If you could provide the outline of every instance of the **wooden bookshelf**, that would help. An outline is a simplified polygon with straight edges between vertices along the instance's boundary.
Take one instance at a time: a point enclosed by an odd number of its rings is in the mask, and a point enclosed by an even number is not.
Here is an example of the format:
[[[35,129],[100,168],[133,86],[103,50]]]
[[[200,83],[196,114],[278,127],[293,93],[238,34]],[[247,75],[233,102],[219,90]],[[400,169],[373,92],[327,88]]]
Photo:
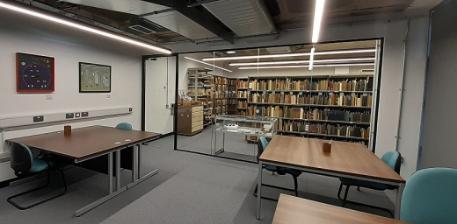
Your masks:
[[[191,97],[196,101],[201,102],[203,106],[204,120],[203,122],[205,127],[213,123],[215,115],[227,113],[229,92],[229,85],[228,80],[226,77],[215,75],[213,70],[204,68],[190,68],[187,70],[188,80],[188,90],[187,95]]]
[[[262,116],[278,118],[278,130],[280,134],[295,135],[340,140],[368,143],[370,134],[371,122],[371,114],[373,102],[373,75],[348,75],[346,76],[311,76],[289,77],[248,77],[248,91],[246,116]]]

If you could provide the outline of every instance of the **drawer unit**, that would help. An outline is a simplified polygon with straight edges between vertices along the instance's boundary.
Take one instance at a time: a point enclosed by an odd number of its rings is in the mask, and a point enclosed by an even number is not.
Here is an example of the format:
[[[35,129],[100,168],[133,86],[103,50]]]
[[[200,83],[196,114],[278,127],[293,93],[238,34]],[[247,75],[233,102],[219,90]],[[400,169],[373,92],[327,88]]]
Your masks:
[[[191,106],[187,107],[179,106],[178,111],[178,117],[177,121],[178,125],[178,134],[185,135],[194,135],[202,131],[203,127],[203,106]]]

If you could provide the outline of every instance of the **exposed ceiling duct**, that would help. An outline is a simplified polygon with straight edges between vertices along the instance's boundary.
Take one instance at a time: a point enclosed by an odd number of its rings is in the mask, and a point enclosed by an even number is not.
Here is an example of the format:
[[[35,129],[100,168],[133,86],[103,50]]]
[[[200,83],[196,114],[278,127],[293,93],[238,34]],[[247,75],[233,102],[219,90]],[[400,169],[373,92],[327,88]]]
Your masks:
[[[143,18],[159,25],[190,39],[195,40],[211,38],[217,37],[216,35],[197,23],[177,11],[173,10],[169,7],[140,0],[65,0],[61,0],[64,2],[104,9],[114,11],[132,14],[140,16],[145,15]],[[133,29],[138,28],[136,25]],[[152,13],[154,12],[161,12],[159,13]],[[146,31],[140,27],[141,30]],[[136,32],[145,33],[140,31]]]
[[[276,30],[272,20],[262,1],[258,0],[220,0],[202,4],[202,5],[224,24],[232,30],[238,37],[251,36],[274,33]]]
[[[169,8],[168,7],[139,0],[120,0],[122,1],[116,0],[60,0],[63,2],[74,3],[72,4],[82,5],[110,10],[114,11],[127,13],[136,15],[140,15],[156,11],[161,11]]]
[[[170,11],[146,16],[142,17],[160,25],[168,29],[178,33],[190,39],[195,40],[213,38],[217,36],[206,29],[202,26],[185,16],[177,11]]]

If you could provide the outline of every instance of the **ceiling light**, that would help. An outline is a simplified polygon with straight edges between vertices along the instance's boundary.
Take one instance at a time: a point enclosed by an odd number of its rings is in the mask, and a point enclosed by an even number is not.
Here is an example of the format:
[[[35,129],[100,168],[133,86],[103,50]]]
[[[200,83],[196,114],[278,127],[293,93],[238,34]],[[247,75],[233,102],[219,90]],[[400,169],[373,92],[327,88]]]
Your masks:
[[[220,58],[210,57],[212,58],[204,58],[201,60],[206,61],[217,61],[238,60],[244,60],[259,59],[274,58],[293,57],[308,56],[311,54],[309,53],[290,53],[286,54],[278,54],[264,55],[242,56],[218,57]],[[376,52],[376,49],[372,48],[368,48],[370,49],[365,49],[345,50],[329,51],[315,52],[315,55],[329,55],[348,54],[367,53],[371,53]]]
[[[235,54],[237,52],[233,50],[230,50],[225,52],[228,54]]]
[[[102,36],[134,45],[165,54],[170,54],[173,53],[169,50],[149,44],[132,39],[115,34],[98,29],[94,28],[78,23],[72,21],[49,15],[39,12],[10,4],[4,2],[0,2],[0,8],[4,8],[10,10],[38,18],[48,21],[54,22],[63,25],[95,34],[101,35]]]
[[[314,19],[313,24],[312,43],[317,43],[319,38],[320,29],[322,21],[323,14],[324,10],[325,0],[316,0],[315,3]]]
[[[308,68],[310,71],[313,70],[314,58],[315,48],[313,48],[315,47],[311,48],[310,55],[309,66]]]
[[[188,57],[184,57],[185,59],[199,63],[209,66],[219,69],[229,72],[233,72],[231,70],[221,67],[207,63],[193,58]]]
[[[244,67],[240,67],[237,69],[246,70],[265,69],[271,69],[290,68],[307,68],[310,66],[306,65],[292,65],[288,66],[262,66]],[[356,63],[354,64],[330,64],[314,65],[314,67],[357,67],[374,66],[374,63]]]
[[[295,60],[293,61],[277,61],[261,62],[257,62],[237,63],[230,63],[229,66],[249,66],[270,65],[277,65],[298,64],[308,64],[310,60]],[[314,60],[314,64],[323,63],[341,63],[358,62],[362,62],[375,61],[375,58],[367,57],[369,58],[355,58],[335,59],[328,59]]]

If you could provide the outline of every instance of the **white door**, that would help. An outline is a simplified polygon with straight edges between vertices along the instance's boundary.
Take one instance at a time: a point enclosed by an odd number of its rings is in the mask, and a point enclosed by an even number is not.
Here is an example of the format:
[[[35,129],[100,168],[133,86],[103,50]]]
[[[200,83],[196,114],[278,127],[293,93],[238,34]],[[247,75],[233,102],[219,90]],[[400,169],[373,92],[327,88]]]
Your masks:
[[[145,78],[146,76],[145,103],[145,127],[146,131],[149,131],[162,134],[167,134],[173,132],[173,123],[172,106],[175,101],[176,57],[161,57],[154,59],[150,59],[146,61]]]

